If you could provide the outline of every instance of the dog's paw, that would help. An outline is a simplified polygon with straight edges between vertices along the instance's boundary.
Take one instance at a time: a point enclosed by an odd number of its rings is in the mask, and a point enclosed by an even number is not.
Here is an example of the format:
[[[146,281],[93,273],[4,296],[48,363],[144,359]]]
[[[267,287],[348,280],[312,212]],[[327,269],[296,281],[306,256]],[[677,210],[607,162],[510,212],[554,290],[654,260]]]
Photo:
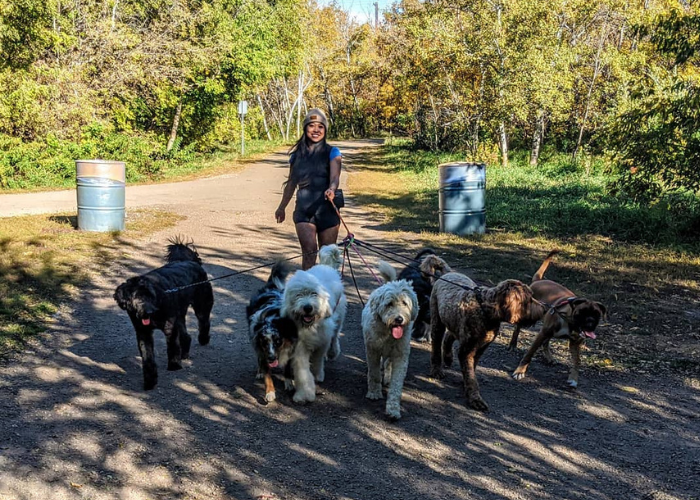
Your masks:
[[[445,368],[449,368],[452,366],[454,359],[453,360],[453,355],[449,354],[451,355],[447,355],[443,356],[443,365]]]
[[[210,335],[208,334],[200,334],[198,337],[199,344],[203,346],[207,345],[210,341]]]
[[[315,392],[296,391],[293,397],[293,401],[296,403],[304,403],[311,402],[315,401],[316,397]]]
[[[516,369],[512,375],[512,378],[516,380],[522,380],[525,376],[525,371],[521,371],[518,369]]]
[[[332,361],[336,359],[340,356],[341,352],[341,349],[338,341],[336,339],[331,345],[327,353],[326,359],[330,361]]]
[[[265,394],[265,400],[269,403],[274,402],[276,399],[276,393],[273,391]]]
[[[468,404],[472,409],[483,412],[488,411],[489,407],[481,397],[476,397],[476,398],[469,399]]]
[[[440,380],[445,378],[445,374],[443,370],[439,368],[432,368],[430,372],[430,377],[436,379]]]
[[[381,389],[381,388],[378,390],[368,390],[367,395],[366,393],[366,398],[372,400],[378,400],[383,399],[383,395]]]
[[[322,371],[321,372],[315,375],[314,378],[316,382],[320,383],[324,382],[325,378],[325,373],[326,372]]]
[[[576,380],[570,379],[567,382],[568,386],[572,389],[577,389],[578,383]]]
[[[143,383],[144,390],[151,390],[155,388],[157,384],[157,378],[152,379],[144,380],[144,385]]]
[[[294,389],[294,384],[292,380],[290,379],[285,379],[284,382],[284,387],[286,391],[293,391]]]
[[[181,370],[183,367],[180,362],[174,361],[169,361],[168,363],[167,370],[170,371],[174,371]]]
[[[385,413],[387,417],[390,421],[396,421],[400,419],[401,415],[400,408],[395,405],[387,405],[386,410],[385,408]]]

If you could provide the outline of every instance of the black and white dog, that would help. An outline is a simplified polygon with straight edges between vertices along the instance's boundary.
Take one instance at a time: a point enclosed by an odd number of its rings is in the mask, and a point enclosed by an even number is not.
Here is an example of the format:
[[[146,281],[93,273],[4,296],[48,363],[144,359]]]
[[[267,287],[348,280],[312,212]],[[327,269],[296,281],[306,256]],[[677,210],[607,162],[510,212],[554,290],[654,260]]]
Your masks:
[[[276,395],[271,370],[280,365],[285,366],[285,384],[290,387],[292,383],[291,364],[288,362],[299,334],[294,320],[280,315],[286,278],[290,272],[289,267],[282,261],[273,266],[268,281],[251,299],[246,309],[250,340],[256,354],[258,366],[256,378],[263,378],[265,383],[265,400],[271,402],[276,399]]]
[[[413,324],[411,336],[414,340],[421,342],[430,342],[430,297],[435,280],[446,273],[451,272],[450,266],[431,249],[427,248],[422,250],[417,254],[412,263],[403,269],[398,276],[398,280],[405,280],[410,282],[417,296],[419,307],[418,317]]]
[[[167,338],[168,370],[178,370],[182,368],[181,360],[189,357],[191,338],[187,332],[185,319],[189,306],[192,306],[198,321],[199,333],[198,340],[201,345],[209,344],[210,337],[210,316],[213,305],[213,291],[206,272],[202,267],[202,262],[193,244],[184,242],[180,237],[172,238],[167,248],[166,265],[142,275],[131,278],[117,287],[113,297],[121,309],[126,310],[135,329],[143,366],[144,390],[150,390],[156,386],[158,377],[154,354],[153,330],[161,329]],[[200,282],[203,283],[168,293],[166,291]]]

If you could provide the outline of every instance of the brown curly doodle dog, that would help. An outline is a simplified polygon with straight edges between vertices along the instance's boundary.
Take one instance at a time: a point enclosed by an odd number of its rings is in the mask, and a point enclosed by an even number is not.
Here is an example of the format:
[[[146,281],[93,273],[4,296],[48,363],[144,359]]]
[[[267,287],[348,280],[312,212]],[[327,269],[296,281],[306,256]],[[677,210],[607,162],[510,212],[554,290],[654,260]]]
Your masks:
[[[468,276],[454,272],[443,275],[434,285],[430,300],[432,345],[431,364],[431,376],[435,378],[444,378],[443,361],[451,365],[451,346],[455,339],[460,341],[458,356],[463,375],[465,391],[468,405],[479,411],[485,411],[489,408],[480,395],[475,373],[476,367],[480,358],[488,346],[497,336],[501,322],[520,323],[526,318],[541,317],[543,306],[533,298],[531,288],[517,280],[505,280],[491,288],[477,286]],[[446,328],[450,333],[443,348],[443,340]]]

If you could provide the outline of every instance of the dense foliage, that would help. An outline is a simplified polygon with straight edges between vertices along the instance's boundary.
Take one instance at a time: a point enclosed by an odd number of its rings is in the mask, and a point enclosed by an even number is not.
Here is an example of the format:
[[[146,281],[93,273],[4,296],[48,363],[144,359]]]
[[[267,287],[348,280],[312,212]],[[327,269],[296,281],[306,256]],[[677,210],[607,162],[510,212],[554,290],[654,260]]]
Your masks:
[[[70,179],[74,155],[90,154],[130,159],[134,176],[159,176],[168,165],[238,140],[241,127],[235,104],[244,97],[250,104],[247,131],[252,138],[294,140],[300,133],[300,122],[307,108],[319,106],[328,111],[333,136],[410,135],[421,149],[456,151],[467,157],[507,165],[512,154],[526,152],[533,167],[547,148],[570,156],[572,163],[582,167],[603,156],[614,177],[607,188],[634,203],[665,203],[677,207],[697,203],[700,175],[698,54],[700,19],[697,2],[670,0],[627,2],[616,0],[400,0],[382,14],[379,24],[358,22],[336,4],[311,0],[0,0],[0,187],[21,187],[45,176]]]

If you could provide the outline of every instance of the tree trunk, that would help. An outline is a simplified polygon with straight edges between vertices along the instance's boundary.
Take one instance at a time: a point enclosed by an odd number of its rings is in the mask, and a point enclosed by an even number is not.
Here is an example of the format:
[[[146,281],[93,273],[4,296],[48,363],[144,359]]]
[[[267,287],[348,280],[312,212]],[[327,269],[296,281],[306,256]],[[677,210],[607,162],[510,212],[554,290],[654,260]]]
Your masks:
[[[296,125],[297,137],[299,137],[301,132],[300,128],[301,124],[301,105],[303,97],[303,70],[299,70],[298,83],[297,106],[297,114]]]
[[[530,158],[530,165],[536,166],[537,165],[540,152],[541,143],[543,139],[544,133],[545,115],[544,111],[540,110],[537,115],[533,137],[531,153]]]
[[[117,11],[117,7],[119,2],[119,0],[115,0],[114,3],[112,10],[111,22],[111,26],[112,32],[115,28],[115,24]]]
[[[171,151],[174,145],[177,135],[182,109],[182,98],[180,98],[177,106],[173,120],[173,124],[171,130],[170,136],[167,144],[166,151],[169,152]]]
[[[607,33],[607,17],[606,20],[601,31],[601,36],[599,41],[599,45],[594,63],[594,71],[590,85],[587,93],[585,109],[580,128],[576,146],[573,152],[572,157],[575,161],[582,144],[582,140],[584,131],[590,110],[592,93],[595,81],[600,71],[600,63],[601,55]]]
[[[501,162],[503,167],[508,167],[508,139],[505,124],[504,122],[501,122],[499,126],[499,145],[501,152]]]
[[[265,110],[263,106],[262,100],[259,94],[258,93],[257,98],[257,99],[259,106],[261,110],[264,128],[268,139],[270,141],[272,140],[270,132],[268,126],[265,114]]]

